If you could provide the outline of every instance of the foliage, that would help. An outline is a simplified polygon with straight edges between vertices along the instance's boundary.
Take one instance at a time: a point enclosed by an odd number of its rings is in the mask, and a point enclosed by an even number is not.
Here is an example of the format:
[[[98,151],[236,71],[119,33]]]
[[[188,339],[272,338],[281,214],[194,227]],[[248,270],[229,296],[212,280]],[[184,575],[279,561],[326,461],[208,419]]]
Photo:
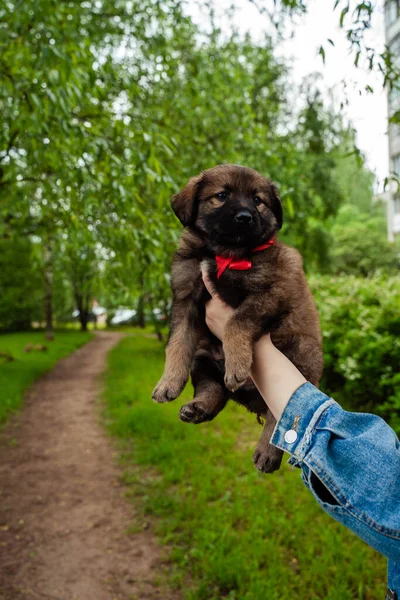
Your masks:
[[[283,181],[290,186],[287,198],[283,188],[284,226],[282,233],[282,239],[297,248],[302,254],[306,269],[324,271],[329,267],[329,223],[335,216],[344,199],[343,189],[335,175],[337,164],[337,153],[347,137],[347,131],[343,126],[338,115],[330,112],[325,108],[319,93],[313,91],[313,80],[308,80],[305,87],[306,105],[300,113],[298,125],[294,134],[296,145],[296,152],[291,151],[290,155],[295,167],[289,174],[282,172]]]
[[[163,44],[168,33],[161,28],[169,28],[176,14],[173,1],[168,12],[152,3],[132,3],[103,1],[95,3],[55,2],[51,0],[30,1],[21,6],[19,2],[9,2],[1,8],[1,32],[4,43],[1,62],[2,85],[0,95],[2,122],[0,129],[0,181],[2,228],[5,235],[17,231],[21,235],[29,235],[43,253],[42,263],[47,284],[46,316],[51,322],[51,283],[56,265],[62,264],[56,255],[57,251],[68,258],[73,254],[76,268],[71,276],[73,288],[82,282],[82,272],[88,263],[87,254],[81,247],[95,248],[98,262],[102,245],[109,245],[126,226],[138,225],[136,206],[131,199],[140,192],[133,179],[146,185],[151,164],[145,157],[151,154],[151,145],[157,144],[157,139],[146,133],[146,118],[137,121],[135,142],[131,131],[124,132],[125,125],[117,108],[117,103],[125,105],[120,93],[129,87],[133,94],[138,81],[154,68],[144,55],[145,49],[138,51],[139,68],[130,70],[129,74],[117,67],[115,53],[120,46],[132,39],[136,45],[145,45],[152,19],[157,19],[158,29],[150,39],[146,51],[158,39]],[[145,84],[137,106],[142,110],[146,94]],[[76,297],[77,303],[84,302],[86,291],[82,289]],[[90,268],[84,280],[85,289],[89,288]]]
[[[151,390],[163,369],[164,351],[156,341],[138,335],[125,339],[109,354],[109,370],[106,376],[106,414],[111,432],[124,440],[125,480],[135,504],[135,515],[131,530],[138,531],[151,525],[170,550],[171,565],[166,572],[167,581],[179,589],[187,600],[216,600],[224,597],[233,600],[277,600],[283,597],[350,600],[361,597],[378,600],[385,585],[386,561],[354,535],[325,514],[302,484],[299,472],[285,465],[273,476],[262,475],[254,469],[251,456],[261,431],[254,417],[231,402],[214,421],[196,426],[184,424],[178,419],[179,401],[160,406],[151,402]],[[191,391],[187,389],[183,396],[187,399]]]
[[[69,354],[74,350],[90,340],[92,335],[87,333],[59,331],[56,340],[50,343],[46,341],[43,332],[35,331],[27,333],[4,334],[0,336],[0,352],[5,352],[11,354],[15,360],[7,363],[0,361],[0,376],[1,388],[0,411],[0,424],[4,422],[10,412],[17,410],[21,405],[25,390],[38,378],[44,373],[52,368],[58,360]],[[29,344],[40,344],[46,346],[47,351],[32,351],[25,354],[24,349]]]
[[[0,240],[0,330],[8,330],[29,329],[32,321],[42,319],[41,305],[43,284],[40,274],[40,270],[34,252],[34,248],[28,239],[18,238]]]
[[[398,277],[377,276],[367,279],[348,276],[335,278],[321,277],[312,277],[311,284],[318,305],[324,342],[324,352],[325,360],[323,381],[320,387],[350,410],[370,411],[381,415],[400,433],[399,411],[400,403],[399,389],[400,333],[399,311],[400,301],[400,283]]]
[[[354,140],[355,132],[349,128],[338,150],[333,175],[337,181],[343,197],[343,202],[336,215],[328,225],[329,239],[329,258],[327,271],[337,274],[347,274],[366,277],[382,272],[394,274],[399,273],[400,261],[400,254],[395,244],[389,243],[387,239],[386,208],[382,203],[375,200],[373,196],[373,174],[365,168],[362,155],[354,150]]]
[[[30,236],[45,285],[46,320],[51,327],[53,308],[63,317],[74,299],[84,329],[91,299],[101,288],[104,298],[111,302],[111,309],[123,299],[125,304],[166,306],[169,298],[167,273],[179,226],[168,205],[169,197],[194,173],[220,162],[247,164],[274,178],[280,187],[285,213],[284,238],[302,250],[308,267],[327,268],[328,246],[327,222],[334,217],[343,199],[343,191],[334,175],[338,147],[346,133],[337,114],[324,107],[311,79],[297,95],[295,106],[289,100],[289,82],[284,63],[275,57],[272,40],[267,36],[259,43],[230,29],[223,32],[214,22],[211,9],[207,26],[200,29],[185,14],[183,4],[176,0],[129,2],[105,0],[83,3],[28,0],[22,4],[12,0],[2,7],[0,31],[5,42],[1,60],[0,108],[3,116],[0,128],[0,236]],[[286,9],[292,10],[296,2],[284,2]]]
[[[342,143],[338,150],[333,176],[337,180],[343,196],[343,203],[355,207],[361,212],[370,212],[372,203],[374,178],[373,173],[366,168],[363,155],[356,148],[356,132],[349,127],[344,135]]]
[[[343,206],[340,211],[334,225],[331,230],[332,238],[332,269],[335,274],[342,274],[359,275],[367,277],[379,272],[383,272],[395,274],[400,272],[400,253],[398,248],[387,240],[386,233],[386,219],[381,205],[372,206],[368,211],[360,211],[357,206],[348,204]]]

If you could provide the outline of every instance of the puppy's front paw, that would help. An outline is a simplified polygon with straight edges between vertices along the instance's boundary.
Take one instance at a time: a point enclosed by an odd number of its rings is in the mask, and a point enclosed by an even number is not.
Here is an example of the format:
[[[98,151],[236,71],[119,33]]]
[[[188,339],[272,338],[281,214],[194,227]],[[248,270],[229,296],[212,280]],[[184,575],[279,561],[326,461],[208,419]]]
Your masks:
[[[168,379],[163,377],[158,383],[154,389],[152,394],[152,398],[155,402],[160,403],[170,402],[178,397],[182,391],[186,384],[186,380],[180,379]]]
[[[246,383],[250,375],[251,363],[250,361],[239,362],[236,360],[229,360],[225,359],[225,375],[224,379],[225,385],[229,390],[233,392],[237,390]]]
[[[253,462],[256,468],[260,471],[264,473],[271,473],[279,469],[282,459],[283,451],[269,444],[265,446],[257,446],[257,447],[253,455]]]

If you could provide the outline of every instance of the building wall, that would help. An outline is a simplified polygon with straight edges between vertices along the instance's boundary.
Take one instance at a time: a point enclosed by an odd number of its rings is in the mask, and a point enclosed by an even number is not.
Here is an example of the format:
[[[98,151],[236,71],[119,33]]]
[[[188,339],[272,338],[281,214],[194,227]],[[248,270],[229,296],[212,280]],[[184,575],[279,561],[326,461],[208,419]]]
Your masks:
[[[386,0],[385,7],[386,42],[394,57],[394,59],[400,68],[400,0]],[[390,191],[387,206],[388,234],[389,239],[393,240],[395,235],[400,233],[400,188],[396,181],[392,181],[390,185]],[[390,173],[400,179],[400,124],[389,124],[389,157]],[[393,115],[396,111],[400,111],[400,81],[394,87],[388,94],[388,107],[389,117]]]

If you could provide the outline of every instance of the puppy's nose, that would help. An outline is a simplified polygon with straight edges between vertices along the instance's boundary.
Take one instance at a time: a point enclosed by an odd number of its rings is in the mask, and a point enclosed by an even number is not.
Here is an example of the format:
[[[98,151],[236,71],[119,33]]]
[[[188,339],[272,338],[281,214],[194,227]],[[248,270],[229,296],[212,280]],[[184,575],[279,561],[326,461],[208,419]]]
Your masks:
[[[249,210],[240,210],[235,216],[236,223],[237,222],[243,224],[251,224],[253,220],[252,214],[251,214]]]

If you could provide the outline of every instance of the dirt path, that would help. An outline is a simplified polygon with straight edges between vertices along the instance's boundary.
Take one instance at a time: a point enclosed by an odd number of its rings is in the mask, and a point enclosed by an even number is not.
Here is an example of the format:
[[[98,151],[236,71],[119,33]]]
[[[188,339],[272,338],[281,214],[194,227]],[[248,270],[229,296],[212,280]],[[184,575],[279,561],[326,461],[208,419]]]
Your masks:
[[[99,376],[104,369],[107,353],[121,337],[113,333],[100,333],[94,340],[62,361],[47,375],[35,384],[28,395],[26,407],[6,432],[0,445],[0,599],[5,600],[134,600],[166,599],[178,597],[156,587],[155,582],[162,559],[161,552],[150,532],[127,536],[126,531],[134,510],[123,497],[124,491],[119,482],[119,472],[113,462],[115,452],[100,425],[96,402],[99,392]]]

